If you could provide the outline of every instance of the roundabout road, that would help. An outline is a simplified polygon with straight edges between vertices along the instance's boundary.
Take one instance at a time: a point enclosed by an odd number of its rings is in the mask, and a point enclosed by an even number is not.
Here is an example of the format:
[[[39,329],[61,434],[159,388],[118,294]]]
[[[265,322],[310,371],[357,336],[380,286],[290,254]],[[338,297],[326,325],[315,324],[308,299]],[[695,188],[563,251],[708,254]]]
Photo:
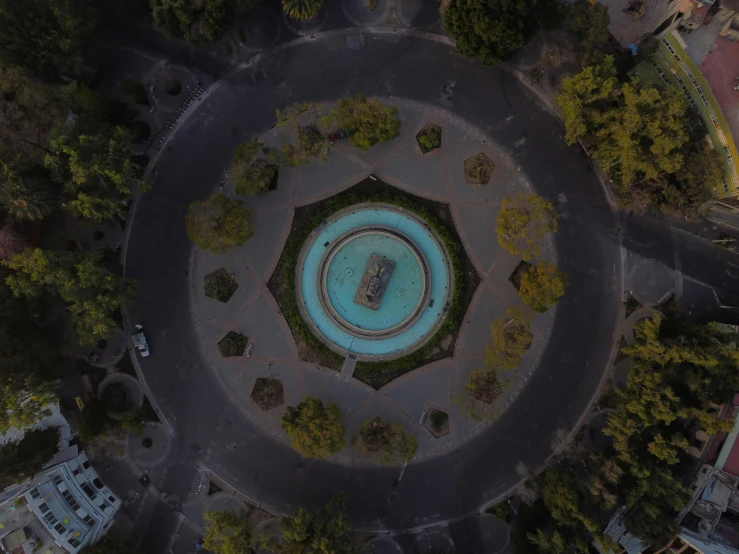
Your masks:
[[[153,190],[141,199],[133,218],[125,273],[141,281],[141,292],[129,315],[149,330],[152,355],[140,364],[154,398],[172,425],[183,463],[201,462],[242,491],[272,509],[289,513],[299,504],[316,505],[340,490],[347,493],[351,517],[364,528],[408,529],[467,514],[502,494],[518,481],[514,469],[518,460],[536,468],[549,454],[552,434],[558,427],[570,428],[585,410],[600,381],[613,346],[621,293],[621,267],[617,222],[582,154],[562,141],[563,127],[509,74],[498,68],[485,68],[460,58],[447,45],[415,38],[365,35],[321,39],[283,50],[225,80],[180,127],[159,160]],[[187,204],[208,194],[222,178],[236,144],[275,125],[275,110],[297,101],[325,101],[360,92],[422,102],[448,111],[480,129],[511,158],[536,191],[554,201],[562,219],[555,239],[559,266],[568,274],[570,286],[557,311],[552,332],[538,369],[517,399],[491,427],[448,454],[400,468],[375,468],[303,459],[249,420],[228,396],[202,358],[196,329],[191,318],[189,273],[192,248],[183,227]],[[496,243],[493,219],[470,241]],[[276,259],[283,242],[275,241],[263,256]],[[263,275],[259,287],[266,291]]]

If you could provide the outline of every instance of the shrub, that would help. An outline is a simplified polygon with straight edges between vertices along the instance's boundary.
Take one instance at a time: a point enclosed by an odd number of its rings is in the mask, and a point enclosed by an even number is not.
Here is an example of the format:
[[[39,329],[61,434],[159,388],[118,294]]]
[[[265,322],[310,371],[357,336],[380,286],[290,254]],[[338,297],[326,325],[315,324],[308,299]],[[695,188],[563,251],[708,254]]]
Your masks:
[[[121,427],[125,430],[139,434],[143,433],[147,422],[146,411],[142,408],[130,410],[125,413],[121,421]]]
[[[306,20],[315,17],[319,12],[322,5],[322,0],[282,0],[282,6],[285,13],[290,17],[297,20]]]

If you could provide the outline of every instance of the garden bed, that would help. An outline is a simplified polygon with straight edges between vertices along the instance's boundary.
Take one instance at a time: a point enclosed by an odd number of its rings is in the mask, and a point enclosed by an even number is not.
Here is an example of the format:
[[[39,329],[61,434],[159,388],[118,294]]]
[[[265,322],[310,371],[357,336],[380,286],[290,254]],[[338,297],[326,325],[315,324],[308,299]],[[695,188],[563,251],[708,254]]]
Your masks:
[[[268,287],[286,319],[298,347],[298,352],[301,360],[337,370],[341,368],[343,357],[330,349],[313,334],[299,312],[295,289],[295,270],[300,251],[309,234],[322,222],[338,211],[355,204],[370,202],[381,202],[398,206],[419,216],[440,238],[449,254],[455,275],[454,290],[444,322],[426,344],[411,354],[394,360],[378,362],[358,362],[353,376],[377,389],[394,379],[416,368],[452,355],[463,316],[480,281],[479,277],[467,255],[456,232],[448,205],[410,195],[378,180],[374,181],[368,178],[346,191],[316,203],[296,209],[291,230],[281,257],[268,283]]]
[[[116,413],[123,413],[129,409],[132,405],[127,392],[123,384],[119,383],[112,383],[104,387],[102,394],[102,399],[108,409]]]
[[[222,268],[205,276],[205,281],[204,292],[206,296],[224,303],[227,303],[239,287],[235,277],[224,268]]]
[[[432,152],[441,147],[442,128],[438,125],[432,124],[427,124],[416,136],[416,140],[422,153],[426,154],[427,153]]]
[[[439,438],[448,434],[449,432],[449,427],[448,414],[442,411],[432,408],[430,408],[425,418],[423,424],[431,433],[435,438]]]
[[[279,379],[259,378],[256,381],[252,391],[251,397],[258,406],[264,411],[268,411],[283,404],[284,402],[284,392],[282,383]]]
[[[218,347],[219,351],[223,357],[233,357],[242,356],[248,344],[248,337],[240,333],[230,331],[225,337],[218,342]]]
[[[484,185],[488,184],[490,178],[495,167],[495,165],[484,153],[480,153],[464,160],[464,169],[466,182],[471,184]]]
[[[513,284],[517,291],[520,291],[521,283],[523,275],[532,267],[532,264],[524,261],[521,261],[509,277],[509,281]]]

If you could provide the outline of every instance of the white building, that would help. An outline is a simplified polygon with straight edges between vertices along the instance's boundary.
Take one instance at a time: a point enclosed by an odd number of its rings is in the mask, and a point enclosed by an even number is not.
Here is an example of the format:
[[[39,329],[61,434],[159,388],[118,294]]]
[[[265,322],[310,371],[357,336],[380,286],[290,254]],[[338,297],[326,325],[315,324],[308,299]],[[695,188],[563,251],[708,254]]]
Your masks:
[[[49,415],[35,427],[42,429],[53,425],[60,428],[60,451],[45,469],[31,480],[8,487],[0,493],[0,551],[10,554],[75,554],[86,545],[95,542],[103,536],[110,527],[121,502],[103,483],[91,465],[85,453],[78,453],[77,447],[70,444],[71,435],[68,424],[58,410],[58,406],[50,406]],[[10,432],[0,438],[0,443],[21,438],[22,432]]]

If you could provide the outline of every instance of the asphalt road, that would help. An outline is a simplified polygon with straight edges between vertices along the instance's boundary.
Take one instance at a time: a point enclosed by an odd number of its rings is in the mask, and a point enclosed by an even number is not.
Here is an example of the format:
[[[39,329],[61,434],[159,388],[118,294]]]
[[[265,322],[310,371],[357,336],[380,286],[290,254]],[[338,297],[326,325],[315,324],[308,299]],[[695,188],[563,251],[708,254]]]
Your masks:
[[[224,82],[183,125],[159,161],[153,190],[140,200],[133,220],[125,273],[141,281],[141,294],[129,312],[149,330],[152,355],[140,364],[152,392],[175,429],[184,465],[200,460],[249,495],[278,510],[291,511],[299,504],[318,504],[340,490],[347,493],[351,515],[360,526],[403,529],[457,517],[502,494],[517,481],[514,467],[519,460],[534,468],[549,455],[551,436],[558,427],[570,428],[585,410],[600,380],[613,344],[621,286],[618,222],[610,211],[601,188],[582,154],[562,141],[562,124],[539,107],[539,103],[511,75],[498,68],[485,68],[460,58],[447,46],[419,38],[365,36],[348,42],[345,36],[316,40],[282,52]],[[448,455],[408,466],[402,476],[397,468],[366,469],[304,459],[254,426],[230,401],[202,359],[189,315],[189,261],[191,246],[185,234],[184,215],[190,201],[206,196],[218,183],[236,144],[275,125],[274,110],[296,101],[329,99],[360,92],[370,95],[403,97],[443,107],[480,128],[507,150],[539,193],[552,199],[563,216],[555,239],[561,268],[569,275],[570,287],[556,314],[555,327],[539,368],[515,403],[485,432]],[[496,241],[491,221],[490,240]]]

